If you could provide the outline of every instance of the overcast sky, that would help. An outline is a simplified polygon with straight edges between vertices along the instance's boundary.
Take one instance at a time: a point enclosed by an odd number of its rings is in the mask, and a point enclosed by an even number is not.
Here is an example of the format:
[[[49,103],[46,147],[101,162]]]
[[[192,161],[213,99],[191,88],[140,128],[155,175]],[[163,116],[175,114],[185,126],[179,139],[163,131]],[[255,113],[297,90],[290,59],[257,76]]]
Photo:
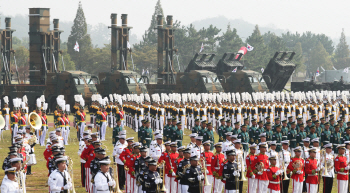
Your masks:
[[[350,0],[248,0],[246,1],[240,0],[162,0],[161,2],[165,15],[173,15],[175,20],[179,20],[186,25],[194,21],[217,16],[222,15],[230,19],[242,19],[251,23],[263,26],[275,26],[276,28],[287,29],[293,32],[297,31],[300,32],[311,31],[315,33],[323,33],[333,38],[340,36],[343,27],[347,35],[350,35]],[[133,27],[132,33],[135,33],[139,38],[148,27],[153,13],[155,5],[157,0],[81,0],[87,21],[90,24],[104,23],[110,25],[110,13],[118,13],[118,23],[121,24],[120,15],[125,13],[128,14],[128,24]],[[28,15],[28,8],[37,7],[51,8],[51,19],[58,18],[62,21],[74,21],[79,0],[0,0],[1,4],[0,11],[5,15],[15,15],[17,14]],[[1,20],[1,26],[4,26],[3,17]]]

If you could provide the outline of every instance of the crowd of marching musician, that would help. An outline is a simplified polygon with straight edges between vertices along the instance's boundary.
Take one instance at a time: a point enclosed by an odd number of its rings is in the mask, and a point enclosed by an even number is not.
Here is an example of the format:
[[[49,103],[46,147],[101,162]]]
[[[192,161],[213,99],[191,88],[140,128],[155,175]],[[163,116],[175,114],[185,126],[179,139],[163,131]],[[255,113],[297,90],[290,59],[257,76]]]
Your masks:
[[[6,174],[1,187],[1,192],[25,192],[25,182],[27,175],[31,175],[31,166],[36,164],[34,149],[35,144],[46,145],[44,153],[49,177],[48,184],[50,192],[68,192],[74,189],[73,162],[65,153],[65,146],[73,140],[68,137],[71,129],[68,114],[74,115],[73,123],[79,142],[79,150],[81,173],[81,183],[87,192],[117,192],[123,190],[128,193],[153,192],[217,192],[242,193],[244,188],[249,192],[288,192],[290,185],[294,193],[309,192],[314,193],[321,189],[327,193],[332,191],[334,178],[337,178],[338,193],[348,192],[350,161],[350,130],[348,97],[350,92],[321,91],[317,92],[232,93],[201,93],[137,95],[133,94],[120,95],[114,94],[104,97],[97,94],[92,95],[92,103],[84,110],[85,102],[81,95],[75,95],[75,104],[71,109],[62,96],[57,97],[57,107],[54,112],[54,124],[55,130],[47,134],[48,126],[46,112],[48,105],[43,97],[38,98],[35,113],[41,118],[42,126],[35,130],[28,110],[26,97],[13,99],[14,107],[10,110],[8,99],[4,97],[4,105],[1,112],[6,122],[4,130],[11,130],[12,145],[3,165]],[[113,129],[112,142],[114,146],[113,154],[109,158],[107,147],[101,143],[106,140],[106,130],[108,126]],[[137,140],[127,136],[124,126],[130,127],[138,133]],[[185,128],[190,130],[190,144],[183,144]],[[86,113],[90,114],[90,124],[86,124]],[[218,134],[218,141],[214,141],[214,132]],[[242,185],[247,180],[247,187]]]

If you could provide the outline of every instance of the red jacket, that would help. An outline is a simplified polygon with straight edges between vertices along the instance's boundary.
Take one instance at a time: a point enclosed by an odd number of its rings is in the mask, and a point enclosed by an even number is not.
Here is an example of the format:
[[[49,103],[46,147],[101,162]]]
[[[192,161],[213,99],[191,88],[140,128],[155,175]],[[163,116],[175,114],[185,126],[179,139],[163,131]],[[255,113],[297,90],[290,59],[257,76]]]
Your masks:
[[[47,147],[44,152],[44,154],[43,152],[44,157],[47,161],[48,162],[51,160],[52,156],[51,145],[47,146]]]
[[[293,171],[293,173],[291,177],[293,179],[298,181],[299,182],[303,182],[304,178],[303,180],[305,174],[304,171],[303,167],[304,165],[304,160],[301,158],[293,157],[295,158],[291,158],[291,162],[289,164],[287,168],[287,173],[290,173],[290,171]],[[299,169],[295,169],[293,165],[293,164],[297,162],[297,161],[302,163],[302,165]],[[297,174],[296,171],[299,170],[303,171],[303,173],[301,174]]]
[[[166,169],[165,172],[167,172],[168,176],[171,177],[176,177],[172,175],[172,172],[176,173],[176,159],[178,158],[179,154],[175,152],[172,152],[168,153],[168,154],[164,160],[165,160],[165,165]],[[170,156],[170,160],[169,158]]]
[[[126,159],[126,156],[131,154],[132,150],[132,149],[131,145],[129,148],[129,146],[125,148],[124,148],[123,152],[120,154],[119,159],[123,162],[125,163]]]
[[[87,154],[87,158],[85,166],[85,168],[90,168],[90,164],[93,159],[95,159],[95,156],[94,149],[93,145],[89,145],[88,148],[89,150],[88,151],[89,153]]]
[[[125,165],[129,168],[128,174],[129,173],[133,179],[134,178],[136,177],[132,174],[135,172],[135,163],[136,159],[140,157],[142,155],[138,154],[131,154],[127,156],[126,157],[126,161]]]
[[[165,163],[166,158],[169,158],[167,157],[168,153],[167,151],[164,151],[161,155],[158,160],[158,163],[161,163],[163,160]],[[165,167],[165,171],[164,169],[165,174],[169,174],[170,169],[168,168],[170,167]]]
[[[249,153],[251,154],[247,155],[246,160],[245,159],[246,163],[247,170],[246,177],[251,178],[252,174],[253,176],[254,174],[252,169],[253,167],[252,163],[253,164],[255,158],[255,154]]]
[[[257,155],[256,154],[254,158],[253,165],[252,169],[256,175],[256,179],[263,180],[268,180],[268,175],[267,177],[266,169],[270,168],[269,167],[269,163],[268,156],[265,154],[261,154],[261,153]],[[263,174],[261,175],[257,174],[258,173],[257,168],[256,168],[258,164],[262,164],[261,163],[263,164]]]
[[[317,160],[315,159],[308,158],[305,163],[305,169],[304,167],[305,173],[305,174],[309,174],[308,175],[306,179],[306,183],[314,184],[318,184],[318,176],[316,171],[315,171],[317,168]]]
[[[279,169],[278,167],[271,165],[271,167],[266,170],[269,181],[269,183],[268,188],[273,190],[278,191],[280,190],[280,182],[281,176],[279,175],[275,175],[275,174]]]
[[[347,165],[347,160],[346,156],[340,155],[338,155],[335,160],[334,163],[335,171],[338,172],[337,179],[338,180],[348,180],[348,170],[345,170],[345,168]]]
[[[220,167],[223,162],[225,161],[225,157],[224,154],[220,153],[216,153],[212,156],[211,160],[212,158],[211,165],[211,169],[213,173],[214,177],[215,176],[218,180],[220,176],[221,176],[223,175],[219,175],[220,171]]]
[[[202,152],[200,156],[202,157],[200,158],[205,157],[206,163],[205,162],[208,172],[207,176],[208,175],[213,175],[212,164],[214,164],[214,162],[212,162],[213,154],[213,153],[209,151],[208,152],[204,151],[206,152]]]

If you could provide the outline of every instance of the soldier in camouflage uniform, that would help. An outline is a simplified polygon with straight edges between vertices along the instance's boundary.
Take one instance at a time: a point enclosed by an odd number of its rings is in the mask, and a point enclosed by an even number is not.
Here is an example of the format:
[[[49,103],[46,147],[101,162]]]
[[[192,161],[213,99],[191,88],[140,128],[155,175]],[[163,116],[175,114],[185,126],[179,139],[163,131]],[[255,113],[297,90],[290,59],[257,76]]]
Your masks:
[[[324,125],[325,127],[321,135],[321,144],[322,148],[323,146],[329,144],[327,143],[331,143],[330,142],[331,131],[329,129],[330,125],[327,121]]]
[[[241,131],[238,135],[238,139],[241,139],[241,142],[243,146],[244,151],[247,152],[248,152],[249,139],[249,135],[247,131],[247,127],[246,125],[242,125],[241,127]]]
[[[194,127],[192,127],[191,131],[192,129],[192,133],[197,133],[197,135],[200,129],[200,125],[198,124],[200,124],[200,120],[197,118],[195,119],[195,123]]]
[[[212,151],[214,148],[214,142],[215,144],[214,139],[213,127],[212,123],[208,123],[207,126],[207,130],[204,132],[203,137],[203,141],[207,141],[209,140],[211,141],[211,145],[210,150]]]
[[[304,130],[304,125],[302,124],[300,124],[299,127],[300,130],[297,135],[297,146],[299,146],[303,147],[303,138],[304,140],[307,136],[306,132]]]
[[[221,124],[218,128],[218,132],[217,130],[219,137],[219,142],[223,142],[226,137],[224,131],[225,133],[225,124],[226,126],[225,121],[225,119],[223,118],[221,119],[220,120]]]
[[[275,125],[276,132],[273,134],[272,139],[274,141],[276,141],[276,146],[277,144],[276,151],[276,152],[280,152],[282,147],[281,145],[282,137],[281,129],[281,125]]]
[[[257,128],[257,124],[255,119],[254,118],[250,121],[252,122],[252,126],[250,128],[248,133],[249,135],[250,140],[249,141],[250,144],[253,144],[255,140],[254,141],[255,133],[255,132]]]
[[[176,129],[173,133],[172,140],[172,142],[176,142],[177,143],[177,147],[181,147],[182,146],[183,134],[182,128],[182,124],[183,123],[179,122],[177,124],[177,131]]]

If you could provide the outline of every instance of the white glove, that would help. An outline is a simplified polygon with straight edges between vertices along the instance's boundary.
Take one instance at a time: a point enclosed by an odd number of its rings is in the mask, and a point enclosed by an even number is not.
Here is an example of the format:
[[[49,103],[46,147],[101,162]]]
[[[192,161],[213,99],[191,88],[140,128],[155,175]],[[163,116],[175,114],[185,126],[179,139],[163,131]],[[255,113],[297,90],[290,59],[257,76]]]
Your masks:
[[[197,176],[198,181],[201,181],[201,176]]]
[[[299,170],[295,173],[299,174],[303,174],[303,171]]]
[[[203,174],[200,176],[202,180],[204,179],[204,175]]]
[[[264,174],[261,172],[256,173],[259,175],[260,175]]]
[[[162,179],[161,178],[157,178],[155,183],[157,184],[161,184],[162,183]]]
[[[115,184],[115,182],[113,181],[109,181],[108,184],[110,186],[114,186]]]
[[[345,167],[345,170],[349,170],[350,168],[349,164],[348,166]]]
[[[17,191],[16,189],[16,193],[23,193],[23,189],[18,189]]]
[[[320,170],[319,166],[318,168],[316,168],[315,172],[316,170],[316,172],[320,171]]]
[[[239,177],[240,177],[240,172],[237,171],[236,176]]]
[[[206,170],[206,174],[209,174],[209,172],[210,171]]]
[[[251,178],[254,179],[255,179],[255,175],[252,175]]]
[[[63,190],[67,190],[70,189],[70,185],[68,184],[67,184],[63,187],[65,189]]]
[[[172,176],[176,176],[177,175],[173,172],[172,171]]]
[[[281,174],[279,169],[275,174],[276,175],[280,175]]]

